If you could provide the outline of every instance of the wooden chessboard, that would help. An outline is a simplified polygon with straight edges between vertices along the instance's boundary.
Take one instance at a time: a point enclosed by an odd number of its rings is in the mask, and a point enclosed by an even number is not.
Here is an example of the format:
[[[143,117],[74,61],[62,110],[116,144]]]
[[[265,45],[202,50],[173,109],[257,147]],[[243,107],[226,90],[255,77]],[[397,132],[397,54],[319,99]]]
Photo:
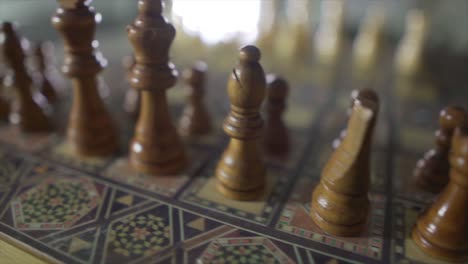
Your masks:
[[[123,91],[128,87],[118,66],[110,66],[104,76],[112,92],[106,101],[120,127],[122,149],[117,155],[104,159],[74,157],[64,142],[63,131],[71,99],[66,96],[57,104],[54,118],[58,133],[30,136],[22,134],[14,127],[4,123],[0,127],[0,255],[30,263],[52,262],[75,263],[196,263],[231,263],[238,261],[244,263],[405,263],[435,262],[420,251],[410,239],[409,234],[419,212],[431,200],[432,195],[415,188],[411,183],[412,171],[416,161],[432,144],[437,115],[441,107],[441,90],[425,80],[400,81],[393,77],[391,50],[382,55],[382,63],[371,79],[355,81],[348,46],[335,67],[314,66],[305,68],[300,65],[284,75],[291,81],[292,90],[285,119],[292,136],[291,155],[285,160],[268,159],[268,185],[264,196],[254,202],[243,202],[226,199],[215,191],[213,169],[228,140],[221,129],[221,123],[228,109],[225,92],[226,73],[211,71],[207,87],[207,103],[216,125],[213,134],[186,142],[191,161],[191,167],[180,175],[156,177],[135,173],[128,164],[126,148],[135,122],[123,112],[121,105]],[[370,84],[377,90],[382,100],[373,148],[372,165],[371,209],[367,229],[360,237],[350,238],[330,236],[321,231],[308,216],[312,190],[319,180],[322,166],[332,150],[331,143],[345,125],[351,90]],[[183,92],[179,85],[168,91],[174,121],[178,117],[184,104]]]

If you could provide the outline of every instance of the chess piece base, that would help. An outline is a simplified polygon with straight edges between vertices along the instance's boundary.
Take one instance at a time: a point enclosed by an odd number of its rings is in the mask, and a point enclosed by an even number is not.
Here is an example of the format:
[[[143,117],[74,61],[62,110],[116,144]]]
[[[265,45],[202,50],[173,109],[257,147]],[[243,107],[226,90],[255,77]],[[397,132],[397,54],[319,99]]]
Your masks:
[[[440,247],[432,243],[423,236],[416,226],[412,232],[412,239],[421,250],[432,257],[442,260],[446,261],[455,262],[463,262],[468,260],[468,252],[465,250],[452,250]]]
[[[221,181],[217,180],[216,188],[221,194],[230,199],[232,199],[242,201],[250,201],[255,200],[262,196],[264,193],[264,186],[261,186],[257,188],[249,190],[245,190],[241,191],[232,189],[223,184]]]

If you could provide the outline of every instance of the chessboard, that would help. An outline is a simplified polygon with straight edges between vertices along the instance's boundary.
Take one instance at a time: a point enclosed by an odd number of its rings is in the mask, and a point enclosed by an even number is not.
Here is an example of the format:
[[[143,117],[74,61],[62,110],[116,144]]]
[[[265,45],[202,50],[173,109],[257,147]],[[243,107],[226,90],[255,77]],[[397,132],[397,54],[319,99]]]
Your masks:
[[[417,162],[433,145],[439,111],[448,104],[467,106],[466,82],[453,88],[454,80],[440,75],[449,71],[427,74],[422,78],[401,79],[396,76],[394,69],[395,45],[390,44],[380,51],[377,65],[371,73],[361,74],[355,70],[352,49],[352,36],[345,36],[339,53],[333,63],[326,63],[271,59],[268,52],[262,53],[261,62],[267,71],[283,76],[291,85],[284,118],[291,139],[288,156],[281,158],[265,157],[267,173],[265,190],[262,196],[252,201],[240,201],[227,198],[216,190],[215,169],[229,139],[221,127],[229,111],[229,101],[226,90],[228,75],[236,63],[239,43],[225,44],[207,50],[206,62],[208,66],[204,101],[214,128],[206,135],[183,139],[190,166],[176,175],[151,175],[137,172],[129,163],[128,148],[137,120],[125,111],[123,104],[126,92],[131,89],[120,62],[122,55],[108,47],[101,49],[110,62],[99,80],[99,91],[118,128],[120,144],[117,153],[106,157],[83,157],[73,152],[67,143],[65,132],[72,99],[71,84],[64,78],[59,98],[52,104],[54,132],[23,134],[19,127],[4,121],[0,127],[0,262],[5,263],[445,263],[429,257],[417,247],[411,237],[411,232],[418,216],[431,202],[436,195],[413,185],[413,171]],[[321,176],[322,169],[333,151],[332,143],[346,126],[352,90],[372,87],[380,97],[380,106],[371,150],[370,209],[365,229],[359,236],[348,237],[334,236],[320,229],[310,217],[311,195]],[[186,105],[185,83],[181,80],[167,92],[171,118],[176,126]],[[174,44],[173,58],[179,70],[190,67],[196,59],[189,51],[197,40],[179,42],[177,37]],[[127,37],[110,34],[99,39],[101,43],[125,42]]]

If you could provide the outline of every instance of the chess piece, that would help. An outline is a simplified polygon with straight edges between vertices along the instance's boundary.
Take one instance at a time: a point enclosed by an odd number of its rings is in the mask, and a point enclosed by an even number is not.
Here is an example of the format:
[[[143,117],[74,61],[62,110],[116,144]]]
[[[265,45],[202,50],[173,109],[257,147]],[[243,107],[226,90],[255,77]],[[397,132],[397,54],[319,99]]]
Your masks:
[[[320,183],[316,187],[312,195],[311,210],[311,216],[313,221],[325,232],[333,235],[342,236],[355,236],[361,233],[364,229],[366,225],[370,202],[368,196],[370,177],[370,161],[372,137],[378,111],[378,101],[366,99],[355,99],[348,124],[346,135],[340,145],[334,152],[323,169]]]
[[[327,0],[321,2],[321,15],[318,29],[314,38],[315,42],[314,50],[319,62],[325,65],[333,65],[339,55],[343,43],[344,21],[344,9],[345,4],[343,0]]]
[[[460,107],[450,106],[445,108],[440,112],[439,123],[439,128],[435,134],[435,147],[427,152],[422,159],[418,161],[414,173],[416,183],[424,189],[434,193],[438,193],[447,185],[449,178],[449,154],[452,137],[456,127],[463,125],[465,114],[464,109]]]
[[[97,51],[97,41],[93,40],[96,25],[100,20],[101,16],[95,13],[94,9],[88,5],[92,1],[78,0],[60,1],[61,5],[52,19],[52,24],[60,33],[64,41],[65,49],[65,56],[62,72],[71,79],[73,88],[73,98],[67,131],[67,142],[77,154],[84,156],[107,156],[112,154],[118,149],[118,137],[116,128],[111,117],[98,93],[98,85],[97,74],[102,70],[106,63],[102,55]]]
[[[413,77],[421,73],[424,62],[423,59],[424,47],[428,32],[428,19],[422,10],[409,10],[406,18],[405,33],[398,46],[395,55],[395,65],[397,73],[402,76]]]
[[[221,158],[216,168],[217,186],[218,190],[224,195],[229,198],[237,200],[252,200],[262,195],[265,185],[266,171],[259,144],[259,140],[263,131],[262,127],[263,123],[259,111],[261,105],[264,98],[266,82],[264,72],[259,62],[261,56],[260,51],[256,46],[245,46],[240,50],[239,61],[239,65],[233,69],[231,76],[228,81],[227,89],[231,104],[231,110],[224,122],[224,130],[231,139]]]
[[[286,100],[289,90],[289,86],[286,80],[280,77],[270,74],[267,78],[267,84],[266,117],[264,133],[264,148],[266,153],[275,157],[284,158],[289,153],[289,137],[288,130],[282,119],[282,115],[286,109]]]
[[[4,80],[6,73],[6,68],[3,63],[4,61],[3,51],[3,45],[0,41],[0,121],[8,121],[8,119],[10,112],[10,104],[8,100],[3,96],[4,90]]]
[[[449,182],[437,198],[419,217],[412,233],[412,237],[416,245],[423,251],[432,257],[443,260],[457,262],[468,261],[468,211],[466,210],[468,199],[468,129],[459,127],[455,131],[451,145],[450,164],[451,165]]]
[[[138,0],[138,6],[139,14],[134,23],[127,27],[128,38],[134,50],[136,64],[133,68],[130,80],[132,87],[141,93],[141,101],[139,117],[135,130],[135,134],[130,145],[130,162],[137,171],[144,173],[160,175],[165,174],[176,174],[186,167],[187,161],[185,150],[170,117],[166,94],[166,90],[176,83],[177,72],[173,64],[169,62],[169,50],[176,33],[174,28],[161,14],[163,5],[161,0]]]
[[[49,76],[51,71],[49,69],[49,64],[53,63],[50,58],[51,54],[50,55],[51,50],[50,45],[53,45],[47,41],[42,43],[38,43],[35,48],[34,51],[37,62],[38,73],[39,73],[41,77],[41,81],[40,85],[39,90],[50,103],[54,103],[57,99],[57,95],[56,90],[53,86]]]
[[[205,78],[207,67],[204,62],[199,61],[191,69],[184,72],[183,76],[186,83],[185,89],[186,91],[188,102],[182,114],[179,125],[179,131],[184,137],[205,135],[211,131],[211,119],[203,103],[204,90],[205,82]]]
[[[133,117],[137,119],[139,111],[140,106],[140,102],[141,100],[139,92],[135,89],[128,89],[125,94],[124,101],[124,110]],[[126,75],[126,78],[128,82],[130,82],[131,76],[133,69],[134,64],[135,66],[135,59],[133,55],[129,55],[131,56],[125,56],[122,62]]]
[[[11,116],[11,121],[18,124],[23,132],[46,132],[51,130],[51,124],[43,109],[40,107],[39,102],[36,102],[30,89],[32,83],[32,79],[27,71],[25,64],[25,54],[20,39],[15,30],[12,24],[8,22],[4,22],[2,26],[4,37],[3,47],[5,60],[10,67],[13,73],[13,83],[18,95],[13,108],[13,112]]]
[[[353,55],[355,67],[358,71],[364,75],[374,70],[376,66],[378,56],[379,56],[383,42],[385,15],[384,8],[381,2],[376,2],[367,9],[366,15],[361,26],[357,37],[353,45]]]
[[[3,93],[3,87],[4,77],[2,68],[0,65],[0,121],[8,121],[8,119],[10,112],[10,104],[4,97],[2,93]],[[0,49],[2,48],[0,45]]]
[[[351,103],[350,107],[347,111],[348,118],[349,117],[350,117],[352,113],[354,105],[355,102],[363,100],[370,100],[375,102],[379,102],[378,96],[374,90],[372,89],[366,88],[368,89],[354,90],[351,93]],[[345,138],[346,134],[346,129],[343,129],[340,133],[338,138],[335,139],[332,144],[333,149],[334,149],[338,148],[344,138]]]

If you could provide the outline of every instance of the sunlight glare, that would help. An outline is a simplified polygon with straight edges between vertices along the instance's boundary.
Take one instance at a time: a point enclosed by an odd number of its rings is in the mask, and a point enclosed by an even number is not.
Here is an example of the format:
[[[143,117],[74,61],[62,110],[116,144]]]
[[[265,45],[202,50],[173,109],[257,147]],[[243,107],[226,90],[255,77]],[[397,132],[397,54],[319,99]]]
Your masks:
[[[243,41],[250,42],[256,39],[258,32],[258,23],[260,11],[260,0],[196,0],[173,0],[173,14],[178,17],[181,22],[185,31],[190,34],[199,34],[203,41],[209,44],[215,44],[222,41],[228,41],[229,39],[238,38]]]

